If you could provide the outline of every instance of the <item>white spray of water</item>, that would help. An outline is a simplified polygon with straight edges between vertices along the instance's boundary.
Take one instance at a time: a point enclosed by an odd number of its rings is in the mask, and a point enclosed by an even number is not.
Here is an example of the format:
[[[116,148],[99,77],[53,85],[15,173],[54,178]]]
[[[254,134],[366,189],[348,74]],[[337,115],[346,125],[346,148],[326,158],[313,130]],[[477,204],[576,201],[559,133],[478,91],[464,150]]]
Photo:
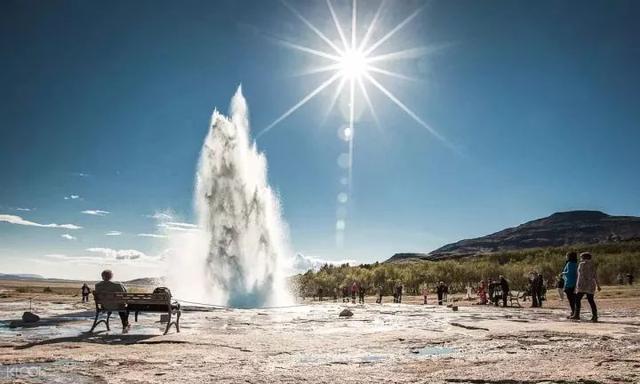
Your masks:
[[[171,236],[172,247],[183,262],[172,264],[169,282],[178,288],[180,296],[242,308],[285,305],[292,303],[287,289],[286,276],[289,260],[285,226],[281,219],[279,201],[267,183],[267,168],[265,155],[257,151],[255,143],[250,141],[247,104],[239,87],[231,102],[229,119],[214,109],[209,130],[202,148],[196,176],[194,206],[198,222],[198,231],[177,231],[177,235]]]

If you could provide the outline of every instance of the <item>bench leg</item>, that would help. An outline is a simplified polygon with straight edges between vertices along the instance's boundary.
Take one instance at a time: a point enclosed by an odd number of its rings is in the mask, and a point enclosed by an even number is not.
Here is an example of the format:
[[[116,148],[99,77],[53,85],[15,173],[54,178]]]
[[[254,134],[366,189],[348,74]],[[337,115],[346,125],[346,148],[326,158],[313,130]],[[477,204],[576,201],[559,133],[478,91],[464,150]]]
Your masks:
[[[134,319],[136,323],[138,320],[138,313],[140,312],[136,311],[135,310]]]
[[[94,329],[95,329],[99,322],[98,323],[98,319],[100,312],[98,311],[96,311],[96,313],[93,324],[89,332],[89,333],[93,333]]]
[[[92,333],[99,324],[104,323],[106,326],[108,332],[110,329],[109,323],[109,319],[112,312],[108,312],[107,315],[106,319],[102,319],[98,320],[99,316],[101,312],[97,310],[94,320],[94,322],[89,332]]]
[[[180,333],[180,326],[179,324],[181,315],[181,311],[178,311],[177,314],[176,328],[177,333]]]

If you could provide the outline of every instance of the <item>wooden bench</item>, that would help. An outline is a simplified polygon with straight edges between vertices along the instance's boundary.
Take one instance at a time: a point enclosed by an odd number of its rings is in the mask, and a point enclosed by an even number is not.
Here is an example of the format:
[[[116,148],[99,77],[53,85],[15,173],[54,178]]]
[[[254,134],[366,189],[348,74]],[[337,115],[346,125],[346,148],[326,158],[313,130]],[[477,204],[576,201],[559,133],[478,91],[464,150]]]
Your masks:
[[[508,298],[510,306],[514,307],[514,302],[518,307],[522,307],[521,303],[520,305],[520,300],[525,301],[526,301],[527,292],[525,291],[510,291],[509,294]]]
[[[123,312],[134,313],[135,322],[137,322],[139,312],[160,313],[165,313],[168,315],[167,324],[164,334],[166,335],[172,325],[175,325],[176,330],[179,334],[180,330],[179,322],[181,315],[180,303],[172,301],[170,293],[135,293],[113,292],[106,292],[98,293],[94,292],[96,311],[94,322],[90,331],[92,333],[98,324],[105,323],[107,330],[110,330],[109,322],[112,312]],[[106,313],[107,315],[105,319],[98,320],[101,313]],[[175,316],[175,321],[171,321],[173,316]]]

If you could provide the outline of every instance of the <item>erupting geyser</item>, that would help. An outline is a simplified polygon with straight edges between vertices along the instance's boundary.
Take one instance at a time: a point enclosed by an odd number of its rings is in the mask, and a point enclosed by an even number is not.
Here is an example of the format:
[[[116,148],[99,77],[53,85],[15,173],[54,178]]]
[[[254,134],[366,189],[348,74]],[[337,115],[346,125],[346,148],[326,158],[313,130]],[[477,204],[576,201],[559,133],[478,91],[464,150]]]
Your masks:
[[[201,255],[194,255],[204,269],[187,278],[204,280],[202,286],[208,293],[207,298],[215,303],[244,308],[283,305],[291,302],[287,289],[285,271],[287,246],[284,225],[281,219],[278,199],[268,185],[266,161],[264,154],[258,152],[254,142],[250,141],[247,104],[239,87],[231,102],[229,119],[215,110],[212,116],[210,128],[202,147],[196,178],[194,201],[199,230],[196,241],[201,244],[190,248]]]

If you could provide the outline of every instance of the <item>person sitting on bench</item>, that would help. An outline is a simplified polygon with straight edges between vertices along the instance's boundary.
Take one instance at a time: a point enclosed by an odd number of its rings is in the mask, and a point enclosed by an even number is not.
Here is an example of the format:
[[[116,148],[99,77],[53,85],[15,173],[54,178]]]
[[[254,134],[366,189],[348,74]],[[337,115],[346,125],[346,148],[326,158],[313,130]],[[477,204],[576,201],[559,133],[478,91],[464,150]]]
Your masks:
[[[112,282],[113,274],[112,270],[105,270],[101,273],[102,281],[95,284],[95,294],[107,293],[120,292],[127,292],[126,287],[122,283],[118,282]],[[130,329],[130,325],[128,319],[129,315],[129,311],[120,311],[119,314],[122,323],[123,329],[122,333],[127,333]]]

